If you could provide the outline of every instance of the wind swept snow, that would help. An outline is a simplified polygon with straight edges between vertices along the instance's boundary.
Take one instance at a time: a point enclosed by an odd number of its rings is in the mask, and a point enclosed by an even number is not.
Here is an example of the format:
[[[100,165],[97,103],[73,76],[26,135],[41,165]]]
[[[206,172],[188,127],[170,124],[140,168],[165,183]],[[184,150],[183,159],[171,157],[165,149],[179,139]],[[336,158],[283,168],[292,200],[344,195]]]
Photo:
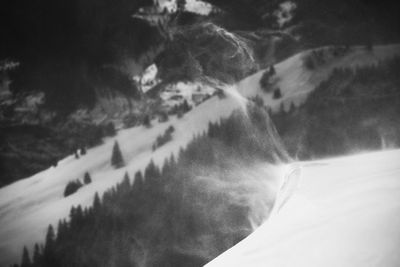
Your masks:
[[[276,100],[260,90],[259,81],[263,72],[257,73],[241,81],[237,86],[241,95],[234,90],[221,99],[214,97],[197,106],[182,118],[171,117],[168,122],[160,123],[153,121],[151,128],[137,127],[119,131],[115,137],[106,139],[103,145],[91,149],[79,159],[75,159],[72,155],[62,160],[54,167],[0,189],[0,267],[19,260],[23,246],[32,247],[35,242],[43,242],[48,224],[56,225],[59,220],[68,217],[71,206],[81,205],[85,207],[91,205],[95,192],[102,193],[122,180],[124,173],[128,172],[131,178],[136,171],[141,170],[152,160],[160,166],[164,160],[172,154],[176,154],[193,139],[193,135],[206,131],[209,123],[229,116],[233,110],[243,107],[242,95],[249,98],[260,94],[266,105],[277,108],[282,101],[300,103],[335,67],[359,64],[371,64],[400,52],[400,45],[374,47],[374,52],[369,54],[361,48],[354,48],[351,53],[312,72],[307,70],[303,66],[301,53],[275,65],[277,83],[284,97]],[[294,195],[286,200],[280,212],[242,243],[219,258],[209,266],[266,266],[268,261],[273,266],[303,266],[298,264],[308,262],[307,266],[347,266],[336,263],[340,260],[349,260],[349,264],[377,260],[376,266],[388,266],[392,263],[400,263],[398,254],[400,223],[400,167],[397,161],[400,151],[326,161],[316,164],[303,164],[303,177],[300,181],[300,189],[294,191]],[[75,194],[64,198],[63,191],[69,181],[83,178],[84,172],[89,172],[93,182],[80,188]],[[127,166],[116,170],[110,166],[112,147],[117,139]],[[173,140],[153,152],[152,144],[170,125],[174,126]],[[257,265],[258,259],[262,261],[262,265]]]
[[[303,66],[303,58],[312,51],[306,51],[295,55],[275,65],[276,74],[274,78],[275,82],[274,87],[280,89],[282,93],[282,98],[273,100],[272,93],[265,93],[260,86],[260,80],[265,70],[256,73],[239,82],[238,89],[241,94],[247,97],[254,97],[258,95],[263,98],[264,102],[268,104],[272,109],[276,111],[283,101],[286,110],[288,109],[291,103],[298,105],[302,104],[306,99],[308,94],[313,90],[323,81],[328,78],[334,68],[345,67],[352,67],[376,64],[380,61],[396,56],[400,56],[400,44],[375,46],[373,51],[368,51],[363,47],[352,47],[350,51],[343,56],[331,59],[321,66],[316,67],[314,70],[309,70]]]
[[[0,266],[7,265],[19,260],[22,249],[24,245],[30,248],[37,242],[43,242],[49,224],[56,225],[59,219],[67,218],[72,206],[82,205],[82,207],[91,206],[95,192],[101,194],[122,180],[124,173],[128,172],[132,179],[136,171],[143,170],[152,159],[159,166],[172,154],[177,155],[180,148],[185,146],[192,140],[193,136],[207,130],[209,122],[215,122],[222,118],[228,117],[239,105],[236,100],[228,96],[222,100],[216,96],[201,104],[181,118],[171,117],[169,121],[162,123],[152,122],[153,126],[149,129],[142,126],[119,131],[116,137],[106,139],[103,145],[88,150],[87,154],[76,160],[72,155],[60,161],[57,167],[52,167],[29,178],[22,180],[0,189]],[[84,186],[71,196],[63,197],[63,192],[68,182],[77,179],[82,180],[86,171],[90,173],[93,182]],[[115,140],[118,140],[127,167],[115,170],[110,164],[112,149]],[[162,134],[170,125],[174,126],[173,140],[153,152],[152,146],[158,135]]]
[[[205,266],[213,267],[226,266],[235,267],[250,266],[254,267],[277,266],[315,267],[326,266],[354,267],[375,266],[395,267],[400,266],[400,162],[400,150],[395,150],[327,160],[301,163],[302,167],[302,175],[298,187],[281,210],[274,215],[250,236]]]

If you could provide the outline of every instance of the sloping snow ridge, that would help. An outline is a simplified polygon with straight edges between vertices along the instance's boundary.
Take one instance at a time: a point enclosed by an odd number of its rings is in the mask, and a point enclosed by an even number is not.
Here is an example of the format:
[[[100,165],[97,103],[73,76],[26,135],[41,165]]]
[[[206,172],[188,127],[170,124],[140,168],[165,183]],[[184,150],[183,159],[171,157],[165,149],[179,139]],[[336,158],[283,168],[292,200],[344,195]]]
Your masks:
[[[393,45],[386,45],[374,46],[373,51],[368,51],[363,47],[352,47],[348,53],[340,57],[328,59],[326,63],[312,70],[308,70],[303,63],[303,59],[310,51],[301,52],[275,65],[276,74],[274,78],[275,81],[274,88],[280,88],[283,97],[278,99],[273,99],[272,93],[267,93],[262,90],[260,86],[260,80],[265,70],[262,70],[246,78],[238,83],[238,90],[243,96],[250,97],[260,96],[266,104],[276,111],[282,103],[287,110],[292,102],[297,106],[303,103],[306,99],[308,94],[318,86],[322,81],[326,80],[335,68],[364,66],[369,65],[376,64],[383,60],[396,56],[400,56],[400,44]],[[330,48],[326,47],[320,49],[327,50]]]
[[[143,170],[152,159],[160,168],[166,158],[173,154],[177,155],[181,147],[185,147],[192,139],[194,135],[206,132],[209,122],[215,122],[222,118],[228,117],[235,109],[239,108],[237,101],[228,95],[225,99],[214,97],[196,107],[181,118],[171,117],[169,121],[162,123],[152,122],[153,126],[149,129],[142,126],[119,131],[115,137],[106,139],[102,145],[88,150],[87,154],[78,159],[72,155],[60,161],[57,167],[52,167],[33,176],[19,181],[0,189],[0,266],[6,266],[14,261],[18,261],[24,244],[30,248],[37,242],[43,242],[48,224],[57,225],[59,219],[67,218],[72,206],[82,205],[82,207],[90,206],[93,202],[93,198],[96,192],[101,194],[122,180],[124,173],[128,172],[131,179],[136,171]],[[63,192],[68,182],[78,179],[82,180],[85,172],[89,172],[93,182],[84,186],[75,193],[65,198]],[[115,170],[110,163],[113,143],[117,140],[119,144],[127,167]],[[162,135],[170,125],[174,126],[173,140],[152,152],[152,146],[158,135]]]
[[[400,150],[395,150],[310,162],[302,162],[302,176],[296,189],[283,207],[247,238],[209,263],[205,267],[218,267],[222,266],[239,267],[247,266],[256,267],[276,266],[317,267],[353,267],[376,266],[395,267],[400,266],[400,161]]]
[[[179,119],[172,117],[165,123],[152,122],[152,128],[136,127],[119,131],[115,137],[105,139],[103,144],[88,150],[87,154],[78,159],[71,155],[60,161],[56,167],[52,167],[37,174],[0,189],[0,266],[6,266],[20,259],[21,252],[24,245],[31,248],[35,242],[43,242],[49,224],[57,225],[58,220],[68,217],[71,206],[91,206],[95,192],[101,194],[122,180],[124,173],[128,172],[131,178],[136,171],[143,170],[152,159],[159,167],[167,157],[178,152],[191,141],[194,135],[206,131],[209,123],[229,116],[236,108],[243,108],[244,102],[235,91],[224,98],[214,97],[199,105]],[[258,244],[250,254],[260,258],[260,262],[274,253],[278,253],[280,247],[289,248],[288,243],[280,243],[280,239],[291,237],[295,240],[302,240],[308,229],[314,231],[310,225],[319,225],[314,237],[298,247],[294,248],[293,255],[297,255],[297,251],[304,252],[307,246],[312,246],[310,251],[318,262],[319,247],[324,248],[325,237],[336,238],[327,229],[324,222],[336,223],[339,229],[345,228],[343,221],[353,216],[354,222],[350,227],[357,228],[356,220],[365,219],[371,221],[369,225],[360,224],[360,229],[352,234],[359,235],[363,226],[367,231],[370,225],[383,226],[382,231],[391,231],[392,236],[399,235],[398,229],[393,229],[388,226],[400,225],[399,216],[385,222],[371,216],[376,214],[387,220],[386,214],[395,207],[373,202],[374,198],[368,199],[362,190],[382,192],[382,196],[393,202],[398,186],[391,175],[400,176],[399,165],[396,173],[394,158],[400,156],[398,151],[389,153],[327,161],[320,164],[303,164],[303,177],[299,181],[302,189],[310,187],[304,194],[293,187],[286,191],[295,193],[283,197],[282,208],[268,222],[232,251],[239,250],[237,263],[251,262],[250,264],[224,265],[218,264],[232,257],[229,251],[209,266],[257,266],[257,259],[240,258],[241,253],[240,248],[252,240]],[[400,52],[400,45],[374,47],[374,52],[368,54],[361,48],[354,48],[351,53],[312,72],[304,69],[302,61],[305,51],[275,65],[277,82],[282,91],[283,97],[276,100],[260,90],[259,81],[263,72],[256,73],[237,84],[238,92],[246,97],[261,96],[267,105],[277,109],[282,101],[301,103],[309,92],[321,81],[327,78],[331,70],[337,66],[371,64]],[[76,193],[65,198],[63,192],[68,182],[78,179],[82,179],[85,172],[89,172],[93,182],[82,187]],[[118,141],[126,164],[125,168],[115,169],[109,165],[114,141]],[[174,126],[173,140],[153,152],[152,146],[158,135],[162,134],[170,125]],[[353,194],[361,194],[364,198],[341,209],[333,203],[338,201],[344,205],[347,198]],[[347,244],[337,243],[337,252],[332,247],[332,253],[344,253],[346,248],[359,253],[351,244],[353,239],[349,239]],[[357,243],[371,238],[371,242],[382,241],[385,237],[384,233],[368,234],[356,241]],[[382,210],[369,213],[363,199],[372,205],[382,205]],[[287,254],[282,259],[278,259],[269,266],[302,266],[295,264],[280,264],[280,260],[290,260]],[[363,187],[357,188],[357,182],[362,179],[367,179]],[[388,193],[384,190],[386,185],[392,186]],[[384,244],[393,249],[388,242],[395,239],[388,239]],[[376,157],[377,162],[369,161],[370,157]],[[356,258],[363,257],[362,253],[352,256]],[[268,240],[264,236],[264,231],[268,232]],[[328,266],[327,264],[317,265],[310,266]],[[346,178],[354,178],[346,182]],[[308,197],[318,203],[311,202]],[[332,258],[331,263],[336,263]]]

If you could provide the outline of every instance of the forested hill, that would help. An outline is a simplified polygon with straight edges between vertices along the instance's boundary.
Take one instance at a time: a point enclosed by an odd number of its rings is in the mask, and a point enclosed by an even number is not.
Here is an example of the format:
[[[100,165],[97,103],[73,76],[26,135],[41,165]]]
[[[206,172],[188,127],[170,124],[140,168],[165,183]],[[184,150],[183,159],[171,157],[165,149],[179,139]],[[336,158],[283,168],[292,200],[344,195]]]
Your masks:
[[[143,71],[141,64],[147,65],[151,64],[152,59],[144,63],[139,60],[148,51],[165,43],[165,34],[159,30],[170,30],[167,25],[151,25],[146,21],[133,16],[140,9],[159,5],[162,1],[141,0],[97,1],[93,0],[87,1],[81,0],[65,1],[61,3],[48,0],[33,1],[23,0],[4,0],[0,9],[0,27],[3,40],[0,45],[0,60],[9,59],[22,63],[11,75],[11,88],[14,93],[35,90],[44,91],[46,95],[46,105],[50,108],[65,112],[70,112],[81,105],[90,106],[96,102],[95,92],[97,88],[108,87],[137,97],[137,89],[131,81],[131,77]],[[399,19],[394,6],[387,1],[376,3],[364,0],[338,1],[296,0],[290,1],[276,0],[267,2],[254,0],[244,1],[206,0],[221,11],[199,18],[182,8],[182,12],[187,14],[174,22],[177,26],[196,23],[200,21],[211,21],[217,25],[232,31],[245,31],[244,36],[256,35],[265,30],[278,30],[295,39],[284,39],[275,52],[286,56],[299,48],[332,44],[387,43],[399,40]],[[257,54],[268,49],[268,45],[260,45],[269,36],[265,36],[255,44]],[[286,10],[287,2],[291,2],[294,9]],[[181,6],[194,1],[179,1]],[[286,18],[285,23],[280,22],[281,15]],[[299,40],[295,45],[294,40]]]
[[[96,86],[99,86],[104,78],[104,71],[115,72],[114,68],[118,69],[122,68],[122,62],[139,56],[151,47],[159,37],[157,30],[143,21],[136,19],[132,19],[132,14],[138,10],[141,6],[151,4],[151,1],[142,0],[132,1],[87,1],[77,0],[60,2],[47,0],[33,1],[2,1],[0,12],[0,24],[3,40],[0,45],[0,59],[11,59],[20,63],[20,67],[15,72],[11,73],[11,91],[15,92],[38,90],[46,92],[46,104],[56,110],[67,112],[83,104],[87,105],[94,104]],[[127,72],[119,72],[111,75],[119,75],[119,80],[128,79]],[[108,65],[113,68],[103,68]]]

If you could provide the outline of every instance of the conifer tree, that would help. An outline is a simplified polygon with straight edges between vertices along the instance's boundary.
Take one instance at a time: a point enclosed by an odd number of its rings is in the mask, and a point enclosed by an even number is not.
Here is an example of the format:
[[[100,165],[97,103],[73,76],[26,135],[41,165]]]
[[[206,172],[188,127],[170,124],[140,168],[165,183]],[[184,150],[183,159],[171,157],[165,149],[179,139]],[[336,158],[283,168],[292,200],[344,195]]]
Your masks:
[[[29,253],[26,247],[24,245],[23,252],[21,263],[21,267],[30,267],[32,266],[31,261],[29,255]]]
[[[111,165],[116,168],[120,168],[125,166],[125,164],[122,155],[119,145],[117,141],[115,141],[112,153],[111,161]]]
[[[73,194],[78,191],[81,186],[82,188],[82,183],[81,183],[78,178],[76,181],[70,181],[66,186],[64,192],[64,197],[66,197],[72,194]]]
[[[276,72],[274,66],[275,65],[271,65],[269,68],[269,75],[272,76],[276,74]]]
[[[141,172],[139,171],[135,174],[134,181],[132,186],[133,188],[133,192],[140,192],[143,188],[143,176]]]
[[[123,180],[121,184],[123,188],[129,188],[130,186],[130,178],[128,172],[125,172]]]
[[[145,115],[143,119],[143,125],[148,128],[151,127],[151,122],[150,117],[149,115]]]
[[[57,266],[57,259],[55,253],[55,233],[54,229],[52,225],[49,225],[48,230],[46,236],[44,249],[43,256],[43,265],[46,266]]]
[[[64,224],[62,220],[59,220],[57,228],[57,234],[56,241],[59,242],[63,237],[63,233],[64,235],[65,228]]]
[[[49,225],[48,228],[47,235],[46,233],[45,249],[44,247],[45,253],[51,253],[54,247],[55,235],[54,229],[52,225]]]
[[[81,146],[80,153],[82,155],[86,155],[87,151],[86,152],[86,148],[83,144],[83,146]]]
[[[84,184],[90,184],[92,181],[90,174],[87,172],[84,174]]]
[[[185,99],[183,103],[182,104],[182,109],[184,113],[185,113],[191,110],[191,108],[186,99]]]
[[[270,76],[269,71],[264,71],[264,72],[261,78],[260,79],[259,83],[262,90],[266,91],[264,92],[269,92],[271,87]]]
[[[33,262],[33,266],[37,267],[41,266],[41,254],[39,245],[37,243],[34,245]]]
[[[273,95],[273,99],[278,99],[282,97],[282,94],[280,88],[276,88],[278,89],[275,89]]]
[[[101,207],[101,203],[100,198],[98,193],[96,192],[94,197],[93,208],[95,212],[100,210]]]

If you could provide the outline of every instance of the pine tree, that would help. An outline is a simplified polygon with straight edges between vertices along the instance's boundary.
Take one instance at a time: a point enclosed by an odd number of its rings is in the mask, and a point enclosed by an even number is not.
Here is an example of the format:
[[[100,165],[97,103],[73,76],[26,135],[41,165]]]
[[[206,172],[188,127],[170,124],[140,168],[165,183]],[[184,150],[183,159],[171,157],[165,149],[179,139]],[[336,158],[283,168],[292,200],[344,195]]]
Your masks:
[[[274,66],[275,65],[271,65],[269,68],[269,76],[272,76],[276,74],[276,72]]]
[[[87,172],[84,174],[84,184],[90,184],[92,181],[90,174]]]
[[[182,109],[184,113],[185,113],[191,110],[191,108],[186,99],[185,99],[182,105]]]
[[[151,122],[150,117],[149,115],[145,115],[143,119],[143,125],[148,128],[151,127]]]
[[[116,168],[120,168],[125,166],[125,165],[119,145],[117,141],[115,141],[112,154],[111,161],[111,165]]]
[[[76,181],[72,181],[68,182],[68,183],[65,188],[64,193],[64,197],[66,197],[72,194],[73,194],[78,191],[81,186],[82,188],[82,183],[81,183],[78,178]]]
[[[94,198],[93,205],[93,209],[95,212],[99,211],[101,207],[101,203],[100,198],[98,193],[96,191]]]
[[[130,178],[127,172],[125,172],[124,177],[121,183],[117,185],[117,191],[119,195],[124,194],[129,192],[131,186],[130,182]]]
[[[44,252],[47,254],[52,252],[54,248],[55,236],[55,234],[54,229],[52,225],[49,225],[48,228],[48,232],[47,230],[45,245]]]
[[[125,188],[129,188],[130,186],[130,178],[128,172],[125,172],[123,180],[121,184],[121,186]]]
[[[29,255],[29,253],[26,247],[24,245],[23,252],[21,263],[21,267],[30,267],[32,266],[31,261]]]
[[[282,97],[282,94],[280,88],[276,88],[278,89],[275,89],[273,95],[273,99],[278,99]]]
[[[80,153],[82,155],[86,155],[87,151],[86,152],[86,147],[85,146],[81,146]]]
[[[264,72],[261,78],[260,79],[259,83],[262,90],[266,92],[269,92],[271,87],[270,76],[269,71],[264,71]]]
[[[133,188],[133,192],[141,192],[143,189],[144,184],[143,181],[143,176],[141,172],[139,171],[135,174],[134,181],[132,186]]]
[[[66,228],[62,220],[59,220],[57,228],[57,234],[56,241],[59,242],[64,237],[65,229]]]
[[[33,266],[38,267],[42,266],[41,263],[41,254],[39,245],[37,243],[34,245],[33,262]]]
[[[55,233],[54,229],[52,225],[49,225],[48,230],[46,236],[44,249],[43,254],[43,265],[46,266],[58,266],[57,259],[55,253]]]

